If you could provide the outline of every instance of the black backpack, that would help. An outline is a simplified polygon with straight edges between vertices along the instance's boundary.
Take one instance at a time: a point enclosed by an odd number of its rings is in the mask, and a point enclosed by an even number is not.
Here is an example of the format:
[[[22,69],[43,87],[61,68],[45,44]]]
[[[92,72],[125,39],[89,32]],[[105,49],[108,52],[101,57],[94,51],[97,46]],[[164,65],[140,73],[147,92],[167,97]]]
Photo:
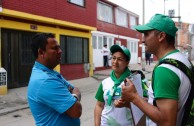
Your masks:
[[[191,84],[191,90],[188,97],[186,102],[185,105],[185,112],[184,112],[181,124],[181,126],[194,126],[194,67],[192,63],[190,61],[192,68],[193,69],[190,69],[183,63],[179,61],[174,59],[166,58],[159,62],[160,63],[155,66],[158,66],[162,64],[169,64],[176,67],[182,71],[190,80]],[[155,100],[153,104],[156,105]],[[153,88],[153,84],[152,82],[152,86]]]

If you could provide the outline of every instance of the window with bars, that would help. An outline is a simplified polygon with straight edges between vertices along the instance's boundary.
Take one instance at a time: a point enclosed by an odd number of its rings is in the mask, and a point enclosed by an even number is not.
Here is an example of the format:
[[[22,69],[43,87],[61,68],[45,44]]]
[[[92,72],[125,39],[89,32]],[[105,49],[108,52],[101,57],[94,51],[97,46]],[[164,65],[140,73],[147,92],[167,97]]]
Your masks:
[[[30,65],[34,64],[35,59],[31,50],[31,45],[30,45],[32,41],[32,37],[36,34],[34,33],[27,32],[25,33],[26,32],[21,32],[21,44],[20,42],[21,46],[20,48],[21,60],[21,64],[24,65]]]
[[[61,64],[76,64],[85,63],[89,63],[89,42],[87,38],[83,38],[77,37],[67,36],[61,35],[60,38],[60,45],[63,52],[62,51],[62,55]]]

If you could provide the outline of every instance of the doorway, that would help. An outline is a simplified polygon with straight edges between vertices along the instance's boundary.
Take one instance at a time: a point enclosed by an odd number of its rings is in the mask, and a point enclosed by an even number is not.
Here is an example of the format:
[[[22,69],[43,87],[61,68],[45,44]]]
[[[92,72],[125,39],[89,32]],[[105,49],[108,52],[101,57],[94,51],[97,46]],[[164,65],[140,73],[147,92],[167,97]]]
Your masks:
[[[32,40],[32,37],[37,33],[33,32],[19,31],[15,30],[5,29],[1,29],[1,34],[2,38],[1,43],[1,58],[2,56],[1,63],[2,61],[2,66],[7,72],[7,85],[9,89],[14,88],[23,87],[28,85],[28,83],[31,72],[32,67],[34,63],[34,58],[32,53],[31,50],[30,44]]]

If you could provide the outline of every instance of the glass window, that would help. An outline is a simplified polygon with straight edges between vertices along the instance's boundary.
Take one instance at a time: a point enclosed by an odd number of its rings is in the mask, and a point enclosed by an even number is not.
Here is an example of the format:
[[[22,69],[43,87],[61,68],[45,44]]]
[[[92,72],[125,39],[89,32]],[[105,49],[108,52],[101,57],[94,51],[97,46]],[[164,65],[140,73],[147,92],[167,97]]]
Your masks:
[[[98,49],[102,49],[103,45],[101,44],[103,44],[103,40],[102,36],[98,36]]]
[[[111,23],[114,21],[112,21],[113,19],[113,11],[111,6],[101,3],[98,3],[97,12],[97,18],[100,20]]]
[[[113,38],[109,38],[109,46],[110,48],[113,44]]]
[[[85,0],[67,0],[70,2],[76,4],[80,6],[84,6]]]
[[[93,49],[97,49],[97,36],[92,36],[92,43]]]
[[[126,22],[128,22],[127,17],[127,13],[119,9],[116,9],[116,24],[120,26],[128,27],[128,23]]]
[[[133,42],[131,42],[131,51],[133,54],[133,48],[134,50],[133,43]]]
[[[62,36],[61,34],[60,38],[60,42],[61,48],[63,52],[62,53],[62,57],[61,64],[73,64],[84,63],[88,63],[89,61],[89,44],[88,39],[84,38],[68,36]]]
[[[134,29],[134,26],[137,25],[137,21],[136,17],[132,16],[130,16],[130,28],[133,29]]]
[[[118,40],[117,39],[115,44],[118,45],[122,46],[121,45],[121,41]]]
[[[103,36],[103,46],[106,45],[107,45],[107,37],[105,36]]]
[[[137,42],[134,42],[134,53],[137,53]]]
[[[137,53],[138,49],[137,51],[138,45],[139,44],[135,41],[127,41],[129,42],[127,47],[129,48],[131,53]]]

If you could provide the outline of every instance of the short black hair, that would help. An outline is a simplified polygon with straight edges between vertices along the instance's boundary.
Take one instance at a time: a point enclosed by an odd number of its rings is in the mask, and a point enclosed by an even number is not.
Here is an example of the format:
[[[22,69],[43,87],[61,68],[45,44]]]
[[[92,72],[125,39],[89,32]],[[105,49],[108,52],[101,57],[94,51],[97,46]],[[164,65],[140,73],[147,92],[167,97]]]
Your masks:
[[[171,44],[174,45],[175,43],[175,37],[172,36],[166,33],[165,33],[166,35],[166,39],[167,43],[171,45]],[[162,31],[157,30],[154,30],[154,34],[156,35],[160,33]]]
[[[38,49],[40,48],[45,51],[46,49],[47,42],[48,38],[55,38],[55,35],[51,33],[38,33],[32,38],[31,49],[33,54],[36,59],[38,56]]]
[[[175,37],[174,37],[170,35],[166,34],[166,39],[169,44],[173,44],[174,46],[175,42]]]

